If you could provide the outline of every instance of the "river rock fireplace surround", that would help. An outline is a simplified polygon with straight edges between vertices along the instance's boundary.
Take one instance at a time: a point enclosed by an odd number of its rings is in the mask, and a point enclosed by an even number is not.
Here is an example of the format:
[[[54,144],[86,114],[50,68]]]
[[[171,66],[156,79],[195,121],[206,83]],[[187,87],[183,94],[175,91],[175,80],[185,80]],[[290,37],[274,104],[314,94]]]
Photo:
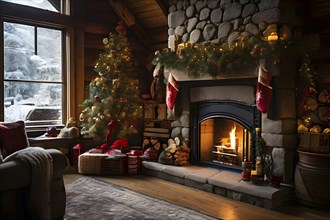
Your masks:
[[[173,46],[174,39],[178,39],[178,44],[188,42],[193,44],[200,43],[226,43],[230,44],[242,34],[254,36],[261,36],[268,37],[273,30],[284,37],[289,38],[297,34],[297,36],[304,35],[301,31],[304,24],[301,14],[304,10],[303,6],[295,1],[273,0],[251,1],[222,1],[218,0],[202,1],[193,1],[175,0],[170,3],[168,19],[169,46]],[[294,171],[297,155],[296,108],[295,99],[296,91],[297,59],[296,54],[289,50],[281,54],[280,63],[276,71],[269,69],[273,74],[272,84],[273,88],[273,96],[267,113],[253,116],[254,120],[260,118],[260,121],[247,124],[234,116],[225,116],[235,121],[250,133],[250,137],[253,137],[254,127],[261,126],[262,136],[266,142],[268,147],[267,153],[273,156],[273,170],[282,176],[282,183],[293,186],[294,178]],[[219,102],[235,103],[253,109],[256,102],[256,93],[257,75],[255,70],[257,64],[252,68],[246,69],[240,73],[233,71],[231,73],[221,74],[221,78],[214,79],[209,77],[201,77],[197,79],[191,79],[186,74],[176,70],[170,70],[180,84],[180,90],[176,101],[172,126],[172,136],[180,136],[191,140],[191,162],[196,164],[201,163],[197,145],[200,140],[196,137],[198,129],[197,124],[203,120],[197,118],[196,109],[200,103]],[[249,144],[253,146],[253,138]]]

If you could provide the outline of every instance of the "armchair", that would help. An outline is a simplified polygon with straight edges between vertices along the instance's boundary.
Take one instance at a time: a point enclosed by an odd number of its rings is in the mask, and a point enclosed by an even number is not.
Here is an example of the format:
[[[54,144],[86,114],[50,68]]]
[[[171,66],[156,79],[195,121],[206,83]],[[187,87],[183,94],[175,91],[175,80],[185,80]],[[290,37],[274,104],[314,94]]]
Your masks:
[[[15,123],[0,124],[0,209],[0,219],[36,219],[35,210],[31,211],[31,198],[39,197],[39,193],[33,194],[31,190],[34,184],[43,187],[33,190],[41,193],[48,192],[48,198],[50,210],[50,213],[48,212],[49,219],[63,219],[65,213],[66,199],[66,195],[63,178],[64,171],[68,164],[68,161],[65,155],[60,151],[56,149],[42,149],[38,147],[33,147],[29,146],[26,136],[24,122],[13,122]],[[38,148],[40,152],[48,157],[51,165],[47,172],[49,173],[48,184],[44,184],[41,178],[35,176],[42,175],[35,172],[34,164],[28,162],[19,155],[24,155],[31,151],[32,153],[38,152]],[[12,145],[8,144],[8,137],[15,140],[16,144],[20,138],[20,147],[14,149]],[[44,209],[48,204],[44,204],[45,207],[38,207],[37,212]],[[38,160],[39,155],[32,158]],[[24,135],[22,132],[16,133],[20,130],[21,132],[23,127]],[[36,184],[37,179],[41,180]],[[22,143],[26,143],[25,147]],[[16,131],[15,135],[12,134]]]

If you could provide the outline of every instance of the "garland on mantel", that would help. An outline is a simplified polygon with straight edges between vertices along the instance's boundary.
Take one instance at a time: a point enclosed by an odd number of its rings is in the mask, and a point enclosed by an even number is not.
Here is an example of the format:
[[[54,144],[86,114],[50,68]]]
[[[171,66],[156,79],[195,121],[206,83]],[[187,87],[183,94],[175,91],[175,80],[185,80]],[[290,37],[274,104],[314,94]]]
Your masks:
[[[175,52],[171,52],[168,48],[156,52],[152,63],[155,65],[159,63],[161,65],[169,68],[184,69],[189,76],[198,77],[205,75],[210,75],[213,77],[219,76],[224,72],[231,72],[246,65],[250,65],[254,63],[258,66],[259,59],[266,58],[272,59],[275,64],[279,62],[280,50],[290,47],[290,43],[286,41],[279,41],[273,44],[255,37],[244,38],[240,38],[232,44],[197,44],[193,45],[188,43],[184,44],[184,48],[180,48]]]

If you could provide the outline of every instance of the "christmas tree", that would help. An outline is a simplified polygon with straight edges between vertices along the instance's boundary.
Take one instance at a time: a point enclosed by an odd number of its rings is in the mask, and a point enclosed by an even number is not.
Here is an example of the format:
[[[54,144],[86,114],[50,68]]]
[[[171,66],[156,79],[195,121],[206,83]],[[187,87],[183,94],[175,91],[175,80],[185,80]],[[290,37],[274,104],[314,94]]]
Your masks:
[[[109,37],[103,39],[104,48],[104,52],[100,54],[93,71],[98,72],[98,76],[89,83],[89,98],[84,101],[80,106],[84,109],[81,113],[79,119],[81,123],[81,134],[88,137],[92,137],[98,141],[105,140],[106,144],[111,145],[112,142],[119,138],[127,137],[131,133],[137,133],[137,129],[133,126],[137,118],[141,118],[142,114],[142,105],[140,100],[139,85],[139,81],[133,78],[134,72],[134,66],[131,57],[131,55],[124,25],[120,23],[116,28],[117,33],[109,33]]]

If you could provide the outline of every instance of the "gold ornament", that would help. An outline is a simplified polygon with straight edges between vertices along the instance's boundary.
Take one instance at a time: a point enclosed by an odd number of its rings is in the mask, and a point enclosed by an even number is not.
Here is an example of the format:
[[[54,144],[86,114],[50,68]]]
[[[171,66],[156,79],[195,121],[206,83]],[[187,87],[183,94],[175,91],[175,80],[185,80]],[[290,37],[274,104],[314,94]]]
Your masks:
[[[105,45],[109,43],[108,38],[103,38],[103,44]]]
[[[100,118],[96,118],[95,121],[96,124],[100,124],[101,123],[101,119]]]
[[[119,79],[114,79],[113,81],[112,79],[112,84],[116,87],[118,88],[120,83]]]
[[[96,115],[99,111],[99,106],[94,105],[93,107],[92,105],[92,110]]]
[[[125,112],[121,112],[119,115],[119,117],[124,118],[125,118],[126,114]]]
[[[81,113],[79,117],[79,121],[82,122],[85,120],[84,113]]]

